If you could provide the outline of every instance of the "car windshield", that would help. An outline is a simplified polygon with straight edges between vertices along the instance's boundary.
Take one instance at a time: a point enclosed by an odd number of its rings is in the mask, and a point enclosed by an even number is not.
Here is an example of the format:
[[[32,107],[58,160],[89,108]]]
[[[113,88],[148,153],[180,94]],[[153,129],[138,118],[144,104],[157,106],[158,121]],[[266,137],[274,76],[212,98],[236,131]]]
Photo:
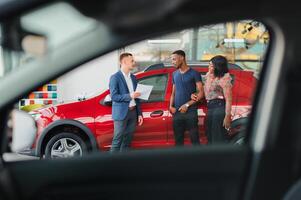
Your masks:
[[[41,158],[62,158],[85,155],[94,151],[103,153],[118,151],[156,149],[218,145],[238,146],[248,144],[248,124],[252,111],[255,92],[270,41],[270,35],[264,24],[250,19],[189,28],[142,40],[138,42],[123,46],[113,51],[108,51],[108,47],[120,38],[114,36],[104,23],[85,16],[68,3],[54,3],[22,15],[19,20],[24,36],[19,46],[2,45],[2,81],[8,80],[15,74],[20,75],[20,87],[13,88],[23,94],[22,87],[28,84],[36,85],[34,89],[18,99],[14,104],[15,108],[30,113],[37,125],[34,140],[32,145],[19,151],[18,154]],[[7,25],[2,25],[3,35],[7,39]]]

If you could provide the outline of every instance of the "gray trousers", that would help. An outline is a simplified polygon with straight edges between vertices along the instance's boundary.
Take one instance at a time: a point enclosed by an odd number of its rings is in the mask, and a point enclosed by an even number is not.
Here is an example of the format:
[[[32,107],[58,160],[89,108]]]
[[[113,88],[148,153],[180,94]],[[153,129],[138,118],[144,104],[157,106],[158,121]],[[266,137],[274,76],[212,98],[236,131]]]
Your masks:
[[[128,150],[130,147],[133,136],[133,134],[136,128],[137,122],[137,113],[136,109],[132,110],[129,110],[124,120],[115,120],[114,123],[114,134],[112,142],[111,150],[109,151],[114,152],[119,152]]]

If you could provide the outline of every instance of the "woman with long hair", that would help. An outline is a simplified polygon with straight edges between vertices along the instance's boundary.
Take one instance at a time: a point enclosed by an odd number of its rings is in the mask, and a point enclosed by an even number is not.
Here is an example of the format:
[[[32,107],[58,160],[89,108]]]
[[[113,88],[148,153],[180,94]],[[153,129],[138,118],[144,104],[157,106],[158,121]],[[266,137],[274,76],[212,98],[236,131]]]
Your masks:
[[[228,60],[223,56],[219,55],[212,58],[209,63],[208,72],[205,77],[205,96],[207,101],[208,111],[207,121],[206,134],[208,138],[208,143],[210,144],[225,143],[227,140],[227,132],[231,125],[231,117],[232,95],[232,79],[228,71]]]

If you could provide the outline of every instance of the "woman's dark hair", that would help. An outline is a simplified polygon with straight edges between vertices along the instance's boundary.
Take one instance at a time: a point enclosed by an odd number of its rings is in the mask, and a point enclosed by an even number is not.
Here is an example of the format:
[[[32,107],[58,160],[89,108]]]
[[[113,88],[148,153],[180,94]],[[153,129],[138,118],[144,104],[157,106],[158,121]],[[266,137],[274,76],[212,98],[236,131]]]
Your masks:
[[[217,77],[223,77],[224,75],[224,74],[228,73],[229,69],[228,71],[228,62],[226,58],[226,57],[219,55],[218,56],[214,56],[210,61],[211,61],[214,67],[214,76]]]

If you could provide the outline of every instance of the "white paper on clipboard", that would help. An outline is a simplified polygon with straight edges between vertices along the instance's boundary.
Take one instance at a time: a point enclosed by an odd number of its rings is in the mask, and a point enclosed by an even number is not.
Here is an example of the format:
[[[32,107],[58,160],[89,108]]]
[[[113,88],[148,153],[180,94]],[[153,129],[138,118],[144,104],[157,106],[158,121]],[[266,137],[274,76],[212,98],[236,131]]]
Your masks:
[[[149,85],[138,84],[136,90],[136,92],[142,93],[140,94],[142,95],[138,97],[139,99],[148,100],[151,92],[153,88],[153,86]]]

